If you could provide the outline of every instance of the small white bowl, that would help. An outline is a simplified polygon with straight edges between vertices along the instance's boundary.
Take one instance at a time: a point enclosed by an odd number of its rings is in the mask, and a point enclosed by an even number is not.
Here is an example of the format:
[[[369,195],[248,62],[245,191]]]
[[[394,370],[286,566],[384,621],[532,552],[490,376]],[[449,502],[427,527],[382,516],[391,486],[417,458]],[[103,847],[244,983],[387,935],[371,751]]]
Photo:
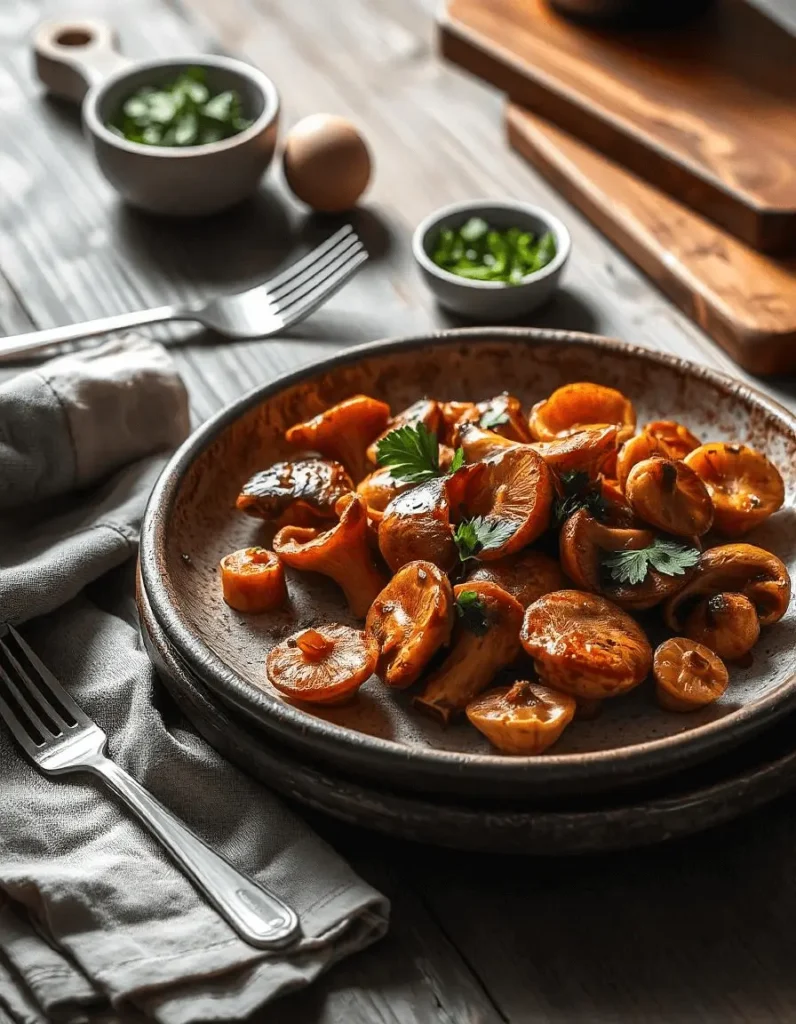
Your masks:
[[[520,201],[483,199],[456,203],[440,208],[422,221],[415,230],[413,237],[413,254],[426,283],[442,306],[471,320],[483,322],[500,322],[519,318],[537,308],[549,299],[557,288],[571,249],[570,235],[563,223],[544,209]],[[556,255],[548,265],[524,278],[519,284],[511,285],[502,282],[474,280],[456,275],[436,265],[431,256],[438,235],[442,230],[461,227],[469,218],[482,217],[492,227],[503,230],[513,227],[532,232],[537,237],[548,231],[553,234],[556,244]]]

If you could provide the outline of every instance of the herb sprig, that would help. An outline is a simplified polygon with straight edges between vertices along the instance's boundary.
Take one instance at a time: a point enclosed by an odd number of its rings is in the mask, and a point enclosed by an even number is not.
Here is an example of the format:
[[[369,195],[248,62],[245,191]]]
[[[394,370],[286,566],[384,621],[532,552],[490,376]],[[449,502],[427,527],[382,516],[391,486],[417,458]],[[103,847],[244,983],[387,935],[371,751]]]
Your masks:
[[[475,591],[469,591],[465,590],[460,593],[455,602],[456,612],[463,626],[471,632],[478,636],[484,635],[489,629],[490,625],[485,602]]]
[[[505,396],[501,396],[492,402],[480,417],[479,424],[485,430],[494,428],[509,422],[509,415],[507,409],[508,401]]]
[[[516,525],[510,522],[497,520],[480,516],[468,520],[464,520],[458,524],[454,533],[454,539],[462,562],[472,559],[478,558],[479,554],[485,550],[499,547],[511,538],[516,531]]]
[[[562,472],[559,477],[563,492],[563,496],[557,499],[554,504],[553,515],[554,524],[559,527],[571,516],[584,507],[597,521],[604,521],[608,515],[608,509],[598,484],[590,479],[589,475],[583,471]]]
[[[439,464],[439,444],[436,433],[428,429],[423,422],[397,427],[390,431],[377,443],[376,450],[378,465],[389,468],[394,479],[407,483],[418,484],[445,475]],[[464,451],[460,448],[455,453],[447,473],[452,474],[462,467],[464,460]]]
[[[652,545],[642,549],[611,552],[602,558],[602,564],[615,582],[637,585],[643,582],[651,568],[665,575],[671,576],[684,575],[687,569],[696,565],[700,557],[699,549],[672,541],[656,538]]]

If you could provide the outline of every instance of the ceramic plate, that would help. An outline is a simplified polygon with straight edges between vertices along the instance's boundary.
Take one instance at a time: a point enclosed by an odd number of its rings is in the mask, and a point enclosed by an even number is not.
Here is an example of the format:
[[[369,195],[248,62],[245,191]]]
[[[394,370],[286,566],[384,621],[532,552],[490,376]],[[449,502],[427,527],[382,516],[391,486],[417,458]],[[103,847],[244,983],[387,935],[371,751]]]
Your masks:
[[[270,540],[261,523],[234,511],[237,489],[251,474],[289,453],[282,436],[286,427],[353,393],[363,392],[384,399],[397,411],[425,394],[444,399],[483,399],[508,388],[528,406],[567,381],[590,380],[619,388],[634,401],[640,420],[678,418],[705,440],[742,440],[764,450],[786,476],[786,507],[747,538],[775,552],[796,571],[796,418],[759,392],[718,372],[612,340],[580,334],[508,328],[458,331],[378,343],[350,350],[256,389],[200,428],[174,456],[153,493],[143,529],[140,558],[144,583],[155,616],[181,658],[216,697],[241,711],[254,725],[287,746],[355,774],[425,791],[494,795],[497,799],[600,791],[677,771],[737,744],[795,706],[796,612],[764,631],[749,668],[732,670],[732,683],[722,700],[697,714],[679,715],[658,710],[648,684],[607,705],[596,721],[575,723],[550,753],[536,759],[503,757],[493,752],[481,735],[463,722],[444,729],[411,710],[408,694],[385,691],[376,678],[366,683],[353,705],[325,710],[302,709],[286,703],[268,685],[264,671],[264,657],[272,644],[298,628],[330,621],[350,621],[337,586],[321,577],[289,573],[291,608],[276,614],[245,617],[224,606],[217,577],[218,560],[230,550]]]

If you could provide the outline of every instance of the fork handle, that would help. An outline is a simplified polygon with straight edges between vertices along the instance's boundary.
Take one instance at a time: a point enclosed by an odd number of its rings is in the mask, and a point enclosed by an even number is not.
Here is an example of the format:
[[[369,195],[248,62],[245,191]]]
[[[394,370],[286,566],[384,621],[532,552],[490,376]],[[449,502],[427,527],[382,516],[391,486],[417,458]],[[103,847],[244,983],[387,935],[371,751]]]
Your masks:
[[[43,350],[55,345],[149,324],[178,319],[188,320],[192,319],[190,312],[173,305],[164,305],[156,308],[111,316],[73,325],[62,326],[4,338],[0,338],[0,360],[22,354],[28,354]]]
[[[281,948],[297,938],[300,923],[294,911],[272,893],[255,883],[213,851],[117,764],[102,755],[98,755],[85,767],[104,781],[162,844],[200,891],[244,940],[255,947],[264,949]]]

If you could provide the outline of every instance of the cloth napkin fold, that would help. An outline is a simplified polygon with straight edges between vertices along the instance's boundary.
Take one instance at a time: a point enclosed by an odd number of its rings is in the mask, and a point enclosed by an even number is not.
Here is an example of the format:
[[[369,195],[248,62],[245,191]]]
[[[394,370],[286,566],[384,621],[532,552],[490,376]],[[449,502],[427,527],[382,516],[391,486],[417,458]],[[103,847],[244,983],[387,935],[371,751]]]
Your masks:
[[[0,722],[0,1022],[84,1021],[108,1009],[168,1024],[242,1020],[279,993],[306,984],[340,958],[374,941],[386,931],[388,903],[270,793],[227,763],[191,730],[160,686],[141,645],[133,596],[131,563],[147,498],[168,450],[183,440],[189,428],[187,396],[170,358],[160,345],[129,337],[19,375],[0,387],[0,622],[23,623],[28,642],[109,737],[109,754],[215,849],[282,896],[300,914],[303,938],[287,952],[267,953],[246,945],[199,895],[150,836],[97,781],[82,775],[46,779],[28,762]]]

